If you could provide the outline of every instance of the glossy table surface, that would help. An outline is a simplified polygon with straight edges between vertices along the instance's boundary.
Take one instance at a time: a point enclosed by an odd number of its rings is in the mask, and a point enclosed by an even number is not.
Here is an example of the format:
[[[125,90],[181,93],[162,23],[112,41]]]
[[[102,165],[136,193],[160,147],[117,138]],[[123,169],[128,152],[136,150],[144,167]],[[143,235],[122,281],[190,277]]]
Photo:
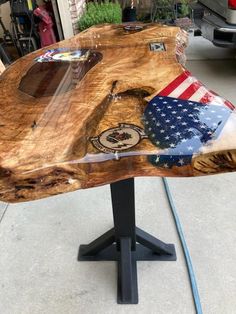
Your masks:
[[[236,170],[236,121],[234,107],[231,103],[209,90],[188,72],[184,65],[184,49],[187,44],[187,34],[176,27],[168,27],[155,24],[136,25],[104,25],[93,27],[69,39],[32,53],[20,59],[9,67],[0,77],[0,142],[0,200],[14,202],[28,201],[75,190],[81,188],[88,188],[136,176],[198,176]]]

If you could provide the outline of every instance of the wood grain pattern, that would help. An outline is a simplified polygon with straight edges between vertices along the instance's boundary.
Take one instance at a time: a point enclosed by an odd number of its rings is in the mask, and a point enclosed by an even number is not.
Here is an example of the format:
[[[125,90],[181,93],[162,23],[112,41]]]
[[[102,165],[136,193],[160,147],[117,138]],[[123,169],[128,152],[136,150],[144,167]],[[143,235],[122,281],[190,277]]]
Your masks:
[[[158,150],[147,137],[127,152],[134,152],[133,156],[125,156],[116,161],[114,154],[104,154],[92,145],[90,138],[95,137],[110,128],[115,128],[121,123],[133,124],[143,129],[142,116],[148,101],[184,71],[183,66],[176,61],[176,39],[180,32],[179,28],[154,25],[144,25],[142,31],[132,32],[125,31],[123,26],[106,25],[93,27],[68,40],[63,41],[49,48],[66,47],[80,49],[88,49],[92,58],[89,63],[80,62],[37,64],[34,59],[44,53],[43,49],[23,57],[8,68],[0,77],[0,106],[0,199],[4,201],[19,202],[37,199],[53,195],[104,184],[135,176],[189,176],[206,174],[201,171],[201,156],[196,156],[191,165],[167,169],[155,167],[147,160],[147,156]],[[149,49],[152,42],[163,42],[167,50],[156,53]],[[235,157],[231,166],[216,170],[231,171],[235,169]],[[206,156],[211,155],[211,151],[206,152]]]

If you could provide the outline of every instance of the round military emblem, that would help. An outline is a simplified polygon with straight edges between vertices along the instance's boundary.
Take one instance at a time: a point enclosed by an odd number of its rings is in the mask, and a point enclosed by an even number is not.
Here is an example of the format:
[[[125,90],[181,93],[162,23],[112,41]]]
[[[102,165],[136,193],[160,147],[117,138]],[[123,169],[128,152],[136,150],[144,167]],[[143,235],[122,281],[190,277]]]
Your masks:
[[[146,134],[145,134],[143,129],[138,126],[130,124],[119,124],[118,127],[108,129],[101,133],[99,136],[90,138],[90,140],[94,147],[101,151],[105,153],[114,153],[124,151],[129,149],[137,145],[143,138],[147,138]]]

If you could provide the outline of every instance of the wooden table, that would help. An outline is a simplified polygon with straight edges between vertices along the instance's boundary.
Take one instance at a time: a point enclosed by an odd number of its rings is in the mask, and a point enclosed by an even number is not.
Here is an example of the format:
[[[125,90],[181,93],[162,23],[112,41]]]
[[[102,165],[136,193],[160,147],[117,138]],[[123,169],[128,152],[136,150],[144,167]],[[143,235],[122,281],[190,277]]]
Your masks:
[[[138,303],[136,260],[176,260],[174,245],[164,243],[136,227],[135,222],[134,189],[134,176],[195,176],[213,174],[235,170],[236,160],[236,124],[234,106],[228,101],[208,90],[184,68],[184,49],[187,43],[187,34],[178,28],[162,26],[155,24],[135,25],[105,25],[93,27],[72,38],[51,46],[49,51],[42,49],[25,56],[6,69],[0,78],[0,142],[0,200],[10,202],[23,202],[81,189],[107,184],[111,184],[114,222],[114,228],[90,244],[80,248],[79,260],[118,260],[118,303]]]

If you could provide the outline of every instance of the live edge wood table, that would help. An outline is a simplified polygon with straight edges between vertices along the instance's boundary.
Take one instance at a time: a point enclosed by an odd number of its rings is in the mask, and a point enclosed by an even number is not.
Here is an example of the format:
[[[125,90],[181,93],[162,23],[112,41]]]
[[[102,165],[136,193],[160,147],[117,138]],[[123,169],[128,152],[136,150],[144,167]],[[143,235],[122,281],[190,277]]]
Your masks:
[[[115,227],[88,245],[80,245],[78,260],[85,261],[113,260],[118,262],[118,303],[138,303],[136,261],[141,260],[153,260],[172,261],[177,259],[173,244],[166,244],[135,226],[134,176],[199,176],[236,170],[236,124],[234,108],[232,104],[204,86],[184,68],[184,49],[187,44],[187,34],[176,27],[160,26],[156,24],[105,25],[93,27],[72,38],[51,46],[49,50],[40,50],[27,55],[10,66],[0,77],[0,200],[8,202],[21,202],[33,200],[71,191],[107,184],[111,184],[111,188],[114,222]]]

